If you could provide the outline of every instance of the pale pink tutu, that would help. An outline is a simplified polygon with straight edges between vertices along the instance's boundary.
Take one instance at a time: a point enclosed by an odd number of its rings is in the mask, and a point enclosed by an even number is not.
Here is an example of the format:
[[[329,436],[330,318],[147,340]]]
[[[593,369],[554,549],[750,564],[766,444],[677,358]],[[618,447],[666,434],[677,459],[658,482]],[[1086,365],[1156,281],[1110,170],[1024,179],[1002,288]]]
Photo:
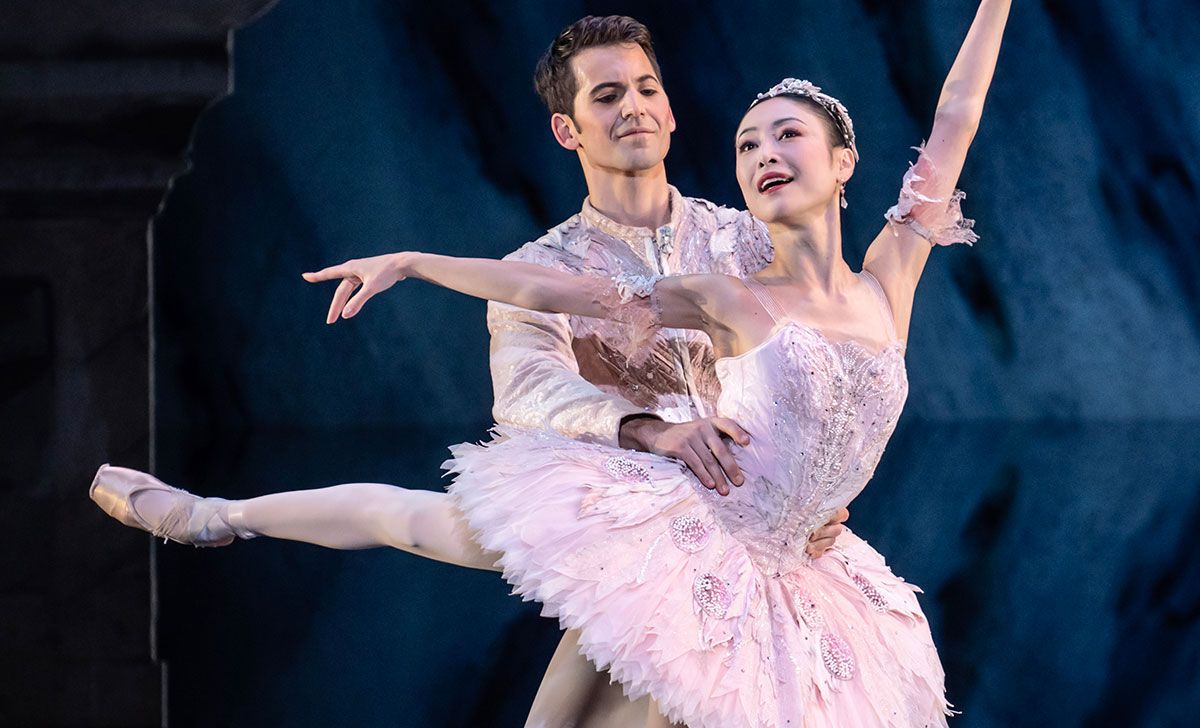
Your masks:
[[[744,544],[734,539],[711,514],[722,500],[705,492],[683,465],[665,458],[570,440],[551,433],[498,426],[496,439],[484,445],[458,444],[444,467],[458,475],[450,488],[482,547],[500,553],[499,566],[517,594],[542,603],[544,615],[557,617],[563,627],[580,629],[581,651],[600,668],[608,670],[632,699],[650,694],[669,718],[695,728],[745,726],[915,727],[945,725],[944,673],[914,592],[921,591],[894,575],[876,551],[847,529],[827,555],[780,576],[761,573]]]

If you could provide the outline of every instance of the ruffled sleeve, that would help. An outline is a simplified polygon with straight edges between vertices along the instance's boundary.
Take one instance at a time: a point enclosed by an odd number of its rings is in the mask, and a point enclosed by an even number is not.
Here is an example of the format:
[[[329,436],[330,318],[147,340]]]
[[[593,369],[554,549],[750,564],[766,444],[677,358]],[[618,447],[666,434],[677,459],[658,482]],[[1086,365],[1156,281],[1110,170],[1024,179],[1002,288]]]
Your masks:
[[[972,228],[976,221],[964,217],[961,210],[961,200],[965,198],[965,192],[956,188],[947,200],[926,194],[936,187],[937,171],[933,164],[924,154],[924,143],[918,147],[914,148],[919,154],[916,162],[905,173],[898,202],[885,213],[885,217],[891,224],[906,226],[934,245],[949,245],[957,243],[974,244],[979,238]]]
[[[611,341],[632,366],[645,360],[652,350],[655,337],[661,326],[661,307],[655,294],[655,284],[664,277],[658,274],[643,275],[624,272],[610,278],[600,277],[591,277],[588,284],[591,288],[594,298],[606,312],[604,317],[621,325],[624,330],[623,335]]]
[[[773,260],[774,252],[769,236],[764,225],[749,213],[725,208],[715,208],[716,227],[710,238],[710,251],[713,262],[713,271],[741,278],[757,273]]]

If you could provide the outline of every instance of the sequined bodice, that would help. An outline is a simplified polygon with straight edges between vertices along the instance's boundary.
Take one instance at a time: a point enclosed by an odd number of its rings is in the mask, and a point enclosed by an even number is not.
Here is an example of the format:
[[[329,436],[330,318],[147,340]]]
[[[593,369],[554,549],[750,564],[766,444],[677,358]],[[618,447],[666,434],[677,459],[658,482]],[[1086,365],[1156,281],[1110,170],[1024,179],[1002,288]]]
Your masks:
[[[747,480],[727,496],[709,495],[715,513],[729,532],[745,544],[765,574],[785,574],[806,563],[804,548],[810,531],[825,523],[835,510],[850,503],[871,478],[905,402],[907,390],[903,342],[896,340],[877,353],[854,341],[833,342],[817,330],[794,321],[781,321],[766,340],[741,356],[718,359],[715,368],[723,390],[718,402],[719,414],[734,419],[752,435],[751,444],[734,452]]]

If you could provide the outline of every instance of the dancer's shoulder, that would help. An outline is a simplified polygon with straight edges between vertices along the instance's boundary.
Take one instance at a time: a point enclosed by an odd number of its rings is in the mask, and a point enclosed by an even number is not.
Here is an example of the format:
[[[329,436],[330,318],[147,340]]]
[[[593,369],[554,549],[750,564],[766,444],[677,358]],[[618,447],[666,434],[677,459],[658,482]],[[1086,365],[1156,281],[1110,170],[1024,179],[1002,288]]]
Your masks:
[[[757,272],[773,259],[773,249],[765,225],[747,211],[718,206],[700,199],[703,204],[712,205],[707,243],[714,271],[739,277]]]
[[[714,229],[731,225],[746,224],[753,219],[747,211],[729,207],[702,198],[685,196],[683,199],[693,217],[698,218],[703,221],[712,221]]]
[[[586,231],[579,213],[548,230],[541,236],[526,243],[503,258],[507,260],[514,260],[533,263],[550,267],[558,267],[577,259],[581,256],[580,244],[584,242]]]

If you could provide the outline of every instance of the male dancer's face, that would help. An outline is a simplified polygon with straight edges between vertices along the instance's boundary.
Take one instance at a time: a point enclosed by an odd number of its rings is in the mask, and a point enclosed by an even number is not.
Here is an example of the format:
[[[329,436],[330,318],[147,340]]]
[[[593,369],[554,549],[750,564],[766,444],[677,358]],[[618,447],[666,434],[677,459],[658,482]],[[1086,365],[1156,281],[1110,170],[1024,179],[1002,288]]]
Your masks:
[[[671,132],[675,130],[675,121],[666,95],[650,61],[642,49],[636,43],[587,48],[570,59],[577,83],[573,119],[561,113],[552,116],[552,126],[558,142],[566,148],[577,151],[584,166],[622,175],[634,175],[661,166],[669,149]]]

